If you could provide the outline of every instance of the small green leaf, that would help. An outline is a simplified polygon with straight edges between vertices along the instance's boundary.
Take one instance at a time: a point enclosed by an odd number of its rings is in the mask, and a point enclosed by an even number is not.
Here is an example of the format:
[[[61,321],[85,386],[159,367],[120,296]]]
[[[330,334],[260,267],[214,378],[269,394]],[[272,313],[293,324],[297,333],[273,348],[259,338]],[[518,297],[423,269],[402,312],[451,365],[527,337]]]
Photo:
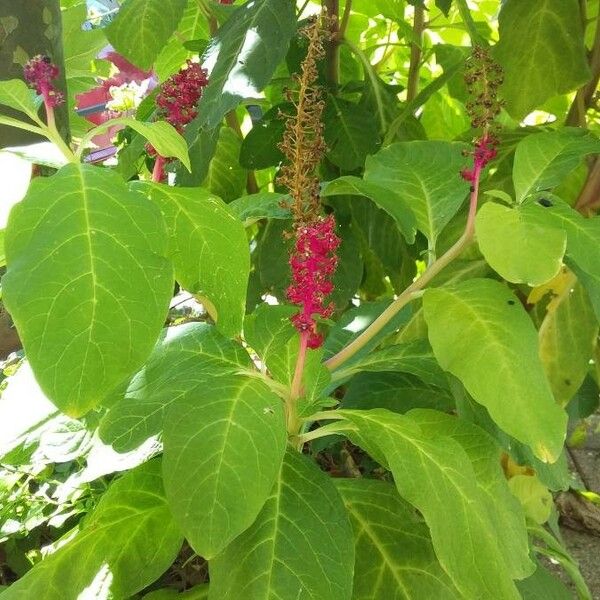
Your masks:
[[[246,291],[250,267],[249,247],[243,225],[220,199],[201,188],[184,188],[155,184],[139,184],[135,187],[142,189],[160,209],[165,217],[171,237],[171,254],[175,268],[176,279],[189,291],[209,301],[215,307],[217,326],[224,335],[233,336],[241,330],[245,306]]]
[[[523,600],[572,600],[573,596],[572,592],[564,585],[558,577],[552,574],[545,568],[538,564],[537,568],[534,574],[527,578],[517,583],[518,588],[522,596]]]
[[[512,562],[501,550],[497,541],[497,530],[490,518],[484,495],[478,485],[470,459],[459,443],[448,437],[430,437],[410,417],[379,409],[368,411],[341,410],[337,412],[356,426],[356,432],[350,434],[350,438],[391,470],[400,496],[418,509],[429,527],[436,555],[441,565],[464,598],[494,598],[500,600],[516,600],[520,598],[512,580],[517,574],[510,571]]]
[[[282,401],[269,390],[265,384],[253,377],[234,375],[216,378],[195,393],[184,395],[170,407],[165,420],[163,474],[169,505],[194,550],[208,560],[217,555],[235,538],[252,524],[267,499],[278,474],[286,445],[286,430]]]
[[[105,30],[107,39],[119,53],[123,54],[128,60],[141,69],[149,69],[181,20],[186,6],[186,0],[126,0],[121,7],[115,18]]]
[[[93,137],[103,132],[116,125],[120,125],[131,128],[147,139],[159,154],[164,157],[177,158],[191,172],[191,166],[186,143],[184,139],[177,131],[174,127],[165,121],[147,122],[149,123],[138,121],[133,118],[121,117],[109,120],[94,128],[83,138],[81,145],[82,147],[86,146]]]
[[[527,136],[516,147],[513,169],[513,178],[518,202],[522,202],[524,198],[533,193],[551,189],[561,183],[564,179],[582,160],[587,154],[600,153],[600,140],[590,132],[577,128],[564,128],[556,131],[543,132]]]
[[[25,199],[13,208],[6,232],[6,252],[8,270],[3,280],[3,299],[16,324],[32,368],[44,392],[65,413],[78,417],[100,403],[113,388],[138,369],[150,354],[163,326],[173,288],[172,266],[167,259],[167,231],[159,211],[140,194],[128,190],[120,176],[104,168],[70,164],[51,177],[34,179]]]
[[[38,109],[41,103],[41,99],[35,94],[34,90],[30,89],[23,81],[15,79],[11,80],[0,81],[0,105],[8,106],[27,115],[33,121],[39,125],[43,124],[38,117]]]
[[[240,197],[230,203],[229,207],[239,220],[243,222],[246,227],[261,219],[289,219],[291,216],[290,210],[282,206],[288,197],[285,193],[260,192],[255,194]]]
[[[439,564],[433,550],[427,526],[417,518],[416,513],[400,498],[394,485],[386,482],[363,479],[335,479],[336,488],[342,497],[353,527],[356,558],[353,591],[353,600],[370,600],[374,598],[393,600],[436,598],[447,600],[457,600],[461,597]]]
[[[279,146],[283,138],[285,127],[285,121],[281,114],[292,114],[293,106],[288,103],[284,103],[275,106],[265,113],[259,122],[253,124],[252,128],[243,140],[239,157],[240,163],[244,168],[256,170],[276,166],[284,160],[284,155]]]
[[[380,144],[377,121],[374,113],[354,103],[329,95],[323,116],[324,124],[324,138],[328,149],[326,155],[331,162],[347,172],[363,167],[367,156],[376,152]]]
[[[566,434],[567,415],[556,403],[540,362],[537,333],[529,317],[520,303],[507,287],[495,281],[484,279],[472,279],[449,287],[426,290],[423,303],[431,345],[442,368],[459,378],[474,399],[485,406],[496,423],[510,435],[532,447],[536,456],[545,462],[553,462],[559,457]]]
[[[538,0],[534,2],[524,2],[520,0],[506,0],[502,5],[499,17],[499,41],[496,47],[496,57],[504,71],[504,82],[501,93],[509,113],[516,119],[521,119],[551,97],[577,89],[590,78],[590,73],[586,57],[579,3],[575,0]]]
[[[202,62],[209,72],[209,82],[198,105],[198,117],[194,120],[199,125],[212,129],[219,123],[225,114],[237,106],[243,98],[256,97],[269,82],[278,65],[285,56],[290,40],[296,29],[295,5],[287,0],[263,0],[259,2],[251,1],[239,6],[211,40],[209,46],[203,55]]]
[[[544,224],[544,208],[537,203],[530,203],[512,208],[488,201],[478,211],[476,219],[476,231],[479,247],[488,264],[506,280],[513,283],[525,283],[532,287],[544,284],[557,275],[561,267],[566,247],[566,231],[555,226]]]
[[[236,539],[210,563],[210,600],[239,600],[243,598],[258,600],[286,599],[291,597],[309,600],[349,600],[352,596],[352,580],[354,561],[352,530],[342,501],[331,480],[306,457],[288,448],[276,482],[264,507],[251,527]]]
[[[468,193],[468,187],[458,174],[466,162],[461,153],[466,147],[463,143],[438,141],[412,141],[393,144],[366,160],[365,180],[388,188],[398,194],[415,214],[418,228],[434,246],[438,235],[460,208]]]
[[[399,193],[391,189],[379,185],[370,181],[366,181],[354,176],[343,176],[326,184],[322,191],[322,197],[331,197],[341,195],[349,195],[367,197],[392,217],[409,244],[414,243],[417,223],[413,213]]]
[[[100,435],[105,442],[110,443],[119,453],[135,449],[147,439],[162,432],[165,414],[169,407],[181,397],[201,395],[204,388],[220,375],[230,375],[252,367],[248,354],[240,345],[221,336],[214,327],[204,323],[189,323],[167,329],[143,368],[131,381],[123,397],[113,404],[100,423]]]
[[[183,539],[165,501],[160,472],[160,461],[151,461],[125,475],[112,484],[90,516],[84,520],[83,527],[71,540],[39,563],[24,576],[2,593],[3,600],[63,600],[67,598],[100,597],[127,598],[154,582],[171,564],[180,550]]]

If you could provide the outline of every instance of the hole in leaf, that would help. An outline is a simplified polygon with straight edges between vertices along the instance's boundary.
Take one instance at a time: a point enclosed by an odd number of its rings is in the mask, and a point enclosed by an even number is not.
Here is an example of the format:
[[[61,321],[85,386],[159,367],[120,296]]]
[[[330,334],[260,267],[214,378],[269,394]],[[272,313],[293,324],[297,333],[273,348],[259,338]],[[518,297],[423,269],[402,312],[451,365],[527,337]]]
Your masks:
[[[542,198],[538,199],[538,201],[539,204],[544,207],[549,207],[553,206],[553,205],[552,201],[546,198]]]
[[[514,305],[515,303],[515,301],[511,299],[512,300],[508,300],[507,303],[510,305]]]

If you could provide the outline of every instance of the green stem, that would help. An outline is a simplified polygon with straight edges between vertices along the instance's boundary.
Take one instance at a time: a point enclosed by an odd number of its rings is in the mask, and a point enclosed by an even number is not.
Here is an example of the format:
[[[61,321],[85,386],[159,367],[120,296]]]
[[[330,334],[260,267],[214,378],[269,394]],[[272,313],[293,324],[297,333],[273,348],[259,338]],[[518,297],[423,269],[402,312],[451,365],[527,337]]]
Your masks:
[[[456,4],[463,22],[470,37],[472,46],[478,45],[482,47],[488,45],[478,31],[470,10],[467,4],[467,0],[456,0]]]
[[[302,381],[308,346],[309,332],[302,332],[300,335],[300,345],[294,373],[291,386],[289,398],[287,405],[287,414],[288,432],[291,434],[296,434],[299,428],[299,423],[297,413],[297,403],[302,394]]]
[[[334,370],[351,358],[379,333],[402,308],[419,295],[428,283],[459,256],[472,240],[474,235],[474,226],[478,200],[481,168],[475,165],[474,174],[474,180],[470,197],[469,212],[464,232],[457,242],[444,254],[430,265],[421,276],[403,291],[381,314],[376,320],[356,338],[339,352],[324,363],[329,370]]]
[[[419,76],[422,51],[424,24],[424,6],[414,6],[414,17],[413,30],[414,38],[411,44],[411,50],[407,86],[407,102],[412,102],[416,97],[418,92]]]
[[[339,0],[322,0],[325,9],[332,22],[331,29],[332,37],[326,44],[326,54],[327,78],[331,87],[334,92],[336,91],[339,83],[339,46],[340,42],[339,35],[340,31],[339,14]]]
[[[348,47],[359,59],[363,65],[365,74],[369,79],[375,99],[379,118],[381,131],[385,131],[387,124],[381,92],[377,76],[374,69],[365,53],[357,46],[345,38],[343,41]]]

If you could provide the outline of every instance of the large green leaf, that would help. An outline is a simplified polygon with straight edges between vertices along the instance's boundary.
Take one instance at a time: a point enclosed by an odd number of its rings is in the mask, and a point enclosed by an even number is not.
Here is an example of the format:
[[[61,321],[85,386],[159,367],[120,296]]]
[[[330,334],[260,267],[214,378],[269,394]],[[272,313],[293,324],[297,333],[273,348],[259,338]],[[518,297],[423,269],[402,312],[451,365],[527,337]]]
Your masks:
[[[229,207],[236,216],[239,219],[247,226],[261,219],[289,219],[291,215],[290,210],[283,205],[287,197],[286,194],[270,192],[260,192],[258,193],[239,197],[230,203]]]
[[[123,4],[115,18],[105,30],[108,41],[113,45],[116,50],[141,69],[149,69],[160,52],[176,28],[183,15],[186,5],[186,0],[126,0]]]
[[[561,183],[564,179],[581,161],[583,157],[589,154],[600,152],[600,140],[594,135],[588,131],[576,128],[565,128],[559,130],[539,133],[527,136],[516,147],[513,169],[513,178],[517,199],[520,202],[527,196],[535,192],[551,189]]]
[[[418,410],[409,411],[408,416],[420,426],[433,440],[447,435],[460,444],[472,463],[478,487],[486,498],[485,505],[488,509],[490,519],[496,530],[497,542],[514,578],[521,578],[529,575],[535,568],[529,558],[529,544],[524,513],[518,501],[512,494],[501,466],[502,449],[492,437],[477,425],[456,417],[434,410]]]
[[[506,286],[493,280],[473,279],[449,287],[426,290],[423,302],[431,345],[441,366],[460,379],[474,399],[485,406],[496,423],[505,431],[520,441],[530,445],[536,455],[545,462],[554,462],[560,454],[566,433],[566,414],[556,403],[539,357],[537,332],[521,304]]]
[[[199,186],[206,178],[208,174],[211,161],[216,151],[220,133],[220,125],[214,128],[209,129],[201,125],[196,121],[192,121],[185,129],[184,137],[187,142],[192,170],[190,174],[181,164],[177,169],[177,184],[183,186]]]
[[[210,163],[207,176],[202,185],[211,192],[227,202],[234,200],[245,192],[247,173],[239,164],[239,159],[241,140],[237,133],[229,127],[221,127],[215,153]]]
[[[378,124],[374,114],[363,107],[348,101],[329,95],[323,116],[324,122],[324,138],[327,145],[327,158],[334,164],[346,171],[352,171],[363,167],[367,156],[376,152],[379,146]]]
[[[287,0],[262,0],[261,2],[251,1],[237,8],[212,39],[202,58],[203,65],[209,70],[209,82],[198,105],[199,114],[195,121],[200,126],[207,126],[210,130],[217,125],[226,113],[236,107],[241,100],[248,97],[255,97],[269,82],[277,66],[285,56],[291,38],[296,28],[295,5]]]
[[[206,384],[199,394],[186,394],[172,404],[165,418],[163,474],[169,505],[194,550],[207,559],[215,557],[235,538],[252,524],[268,497],[279,471],[287,440],[284,414],[282,401],[270,391],[264,383],[253,377],[240,375],[218,377]]]
[[[587,81],[590,75],[583,38],[579,4],[577,0],[534,0],[526,2],[519,0],[505,0],[499,16],[499,41],[496,47],[496,57],[504,70],[504,83],[501,90],[508,112],[515,118],[520,119],[551,97],[574,90]]]
[[[440,141],[412,141],[393,144],[367,159],[365,175],[365,181],[379,184],[392,190],[398,194],[415,214],[418,228],[429,240],[431,245],[434,245],[438,235],[459,209],[468,193],[468,187],[458,174],[466,162],[461,152],[466,148],[465,144]]]
[[[14,207],[10,217],[5,240],[8,271],[3,280],[3,299],[16,324],[33,370],[43,390],[60,409],[72,416],[80,415],[96,405],[118,384],[140,367],[150,353],[162,329],[173,287],[172,267],[166,259],[167,239],[165,224],[158,210],[141,195],[128,190],[119,175],[97,167],[72,164],[64,167],[54,177],[34,179],[25,199]]]
[[[384,462],[392,472],[396,486],[401,496],[420,511],[429,527],[437,558],[457,589],[465,598],[494,598],[499,600],[520,599],[512,579],[518,575],[511,570],[513,559],[504,555],[497,540],[498,533],[486,505],[487,499],[478,485],[473,467],[467,454],[460,444],[449,437],[429,437],[412,418],[380,409],[368,411],[341,410],[337,412],[356,426],[356,433],[350,433],[351,438],[380,462]]]
[[[566,284],[557,296],[549,303],[546,315],[539,329],[540,355],[546,374],[552,388],[555,399],[564,407],[581,386],[589,370],[589,364],[593,354],[598,333],[598,324],[586,291],[580,283],[569,278]]]
[[[163,493],[159,461],[151,461],[127,474],[112,484],[90,516],[86,519],[80,532],[2,593],[3,600],[74,600],[78,598],[126,598],[155,581],[172,563],[180,549],[183,538],[169,511]]]
[[[230,375],[252,367],[248,354],[240,345],[223,337],[211,326],[204,323],[191,323],[169,328],[140,372],[135,375],[122,398],[112,405],[100,424],[100,433],[103,440],[110,444],[121,453],[136,448],[147,439],[162,432],[165,414],[173,403],[186,396],[201,399],[206,388],[214,378],[223,375]]]
[[[515,283],[525,283],[533,287],[544,284],[559,273],[566,246],[566,234],[563,229],[540,222],[540,213],[544,213],[544,208],[536,202],[529,203],[512,208],[492,202],[488,202],[479,209],[476,219],[476,231],[479,247],[489,265],[506,280]]]
[[[539,563],[534,574],[527,578],[521,581],[517,584],[519,590],[522,595],[523,600],[572,600],[573,594],[557,576],[551,573]]]
[[[67,78],[80,77],[90,77],[92,62],[106,43],[105,35],[101,28],[83,29],[81,24],[86,20],[87,12],[85,3],[80,3],[61,11],[62,33],[65,69]]]
[[[369,181],[365,181],[355,176],[344,176],[330,182],[325,186],[322,192],[322,197],[329,197],[343,195],[349,195],[360,196],[368,198],[391,216],[395,221],[408,243],[414,243],[416,231],[416,220],[412,211],[398,192]]]
[[[250,266],[249,248],[243,225],[219,198],[200,188],[182,188],[156,184],[146,184],[141,187],[160,209],[165,217],[171,237],[170,252],[174,262],[176,279],[189,291],[198,295],[213,305],[217,326],[225,335],[232,336],[240,331],[245,310],[245,298]]]
[[[426,525],[418,520],[413,510],[400,498],[394,485],[380,481],[361,479],[335,479],[336,487],[341,495],[350,517],[354,533],[356,557],[352,600],[423,600],[427,598],[453,600],[461,597],[436,559]]]
[[[306,600],[351,600],[354,553],[351,527],[343,504],[331,480],[308,459],[290,448],[286,453],[279,475],[268,500],[252,527],[237,538],[217,557],[209,564],[211,580],[209,598],[216,600],[238,600],[244,598],[255,600],[286,600],[291,597]]]

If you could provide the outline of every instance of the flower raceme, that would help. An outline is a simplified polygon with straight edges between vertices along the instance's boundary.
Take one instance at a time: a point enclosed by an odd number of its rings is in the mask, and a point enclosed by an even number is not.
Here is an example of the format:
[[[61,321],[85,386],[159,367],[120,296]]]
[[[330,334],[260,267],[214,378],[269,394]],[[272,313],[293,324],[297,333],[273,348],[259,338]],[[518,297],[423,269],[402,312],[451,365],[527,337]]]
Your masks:
[[[290,301],[300,307],[300,311],[292,317],[292,323],[301,334],[307,334],[307,346],[312,349],[320,347],[323,342],[323,337],[317,330],[316,315],[325,318],[330,317],[334,309],[333,303],[326,304],[325,299],[333,290],[331,279],[337,266],[337,257],[335,252],[341,242],[335,233],[335,220],[332,214],[326,217],[321,217],[297,228],[294,250],[290,258],[290,263],[293,281],[287,291],[287,296]]]
[[[477,174],[483,170],[487,164],[497,156],[497,152],[496,147],[498,142],[496,138],[490,134],[486,134],[476,141],[472,154],[473,156],[473,169],[466,168],[462,169],[460,173],[463,179],[470,182],[474,182],[478,175]]]
[[[51,61],[50,57],[43,55],[36,55],[26,63],[23,70],[24,74],[24,78],[28,85],[35,90],[37,94],[41,95],[47,108],[54,108],[60,105],[64,102],[64,95],[56,89],[52,82],[59,74],[59,68]]]

